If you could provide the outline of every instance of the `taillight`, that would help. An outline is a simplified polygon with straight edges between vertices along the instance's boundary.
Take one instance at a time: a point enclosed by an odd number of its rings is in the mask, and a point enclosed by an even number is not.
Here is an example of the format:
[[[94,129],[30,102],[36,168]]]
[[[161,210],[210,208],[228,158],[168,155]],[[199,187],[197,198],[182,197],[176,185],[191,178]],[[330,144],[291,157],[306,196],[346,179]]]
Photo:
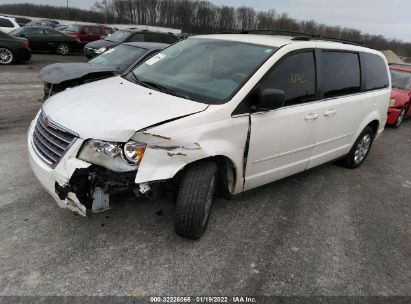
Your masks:
[[[28,49],[29,47],[29,41],[26,39],[24,39],[23,42],[23,47]]]

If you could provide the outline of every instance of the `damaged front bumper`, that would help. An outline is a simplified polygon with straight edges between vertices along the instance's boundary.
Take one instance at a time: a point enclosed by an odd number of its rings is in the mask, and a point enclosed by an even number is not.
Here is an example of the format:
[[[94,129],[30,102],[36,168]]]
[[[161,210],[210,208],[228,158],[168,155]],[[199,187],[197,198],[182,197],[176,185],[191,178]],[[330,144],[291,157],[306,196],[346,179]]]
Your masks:
[[[79,138],[76,140],[54,168],[46,164],[37,154],[33,145],[33,136],[35,119],[28,130],[28,139],[29,163],[35,175],[42,185],[61,208],[66,208],[80,215],[87,216],[91,214],[109,209],[109,192],[111,187],[122,186],[139,186],[134,183],[136,172],[117,173],[81,160],[75,157],[85,141]]]

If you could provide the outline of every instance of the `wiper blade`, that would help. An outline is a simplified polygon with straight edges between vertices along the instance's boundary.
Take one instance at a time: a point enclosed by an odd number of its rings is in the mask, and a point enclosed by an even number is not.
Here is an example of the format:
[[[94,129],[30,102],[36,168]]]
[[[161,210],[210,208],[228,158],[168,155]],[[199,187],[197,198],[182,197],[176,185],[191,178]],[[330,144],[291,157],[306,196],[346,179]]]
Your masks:
[[[141,84],[144,86],[152,88],[162,92],[165,93],[178,97],[186,99],[190,99],[190,97],[160,84],[148,81],[145,81],[139,80],[137,76],[133,73],[133,74],[136,78],[139,84]]]

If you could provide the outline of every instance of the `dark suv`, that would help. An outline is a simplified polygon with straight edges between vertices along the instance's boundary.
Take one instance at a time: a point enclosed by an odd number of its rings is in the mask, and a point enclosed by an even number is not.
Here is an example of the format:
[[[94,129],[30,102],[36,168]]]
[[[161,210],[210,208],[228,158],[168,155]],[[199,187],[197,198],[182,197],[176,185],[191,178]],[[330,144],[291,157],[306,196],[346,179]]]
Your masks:
[[[128,29],[126,30],[120,30],[107,37],[103,39],[86,44],[84,48],[84,53],[87,58],[91,58],[100,54],[113,47],[125,42],[154,42],[161,43],[172,44],[178,41],[178,38],[174,35],[170,33],[159,32],[155,32],[142,30],[136,30]]]

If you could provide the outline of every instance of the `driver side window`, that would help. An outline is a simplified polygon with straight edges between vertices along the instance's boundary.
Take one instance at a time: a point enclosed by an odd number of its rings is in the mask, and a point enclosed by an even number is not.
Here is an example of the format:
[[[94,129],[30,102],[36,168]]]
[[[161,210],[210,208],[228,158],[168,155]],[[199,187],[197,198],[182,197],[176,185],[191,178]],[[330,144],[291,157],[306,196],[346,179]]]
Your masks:
[[[271,72],[264,79],[261,84],[262,89],[276,89],[284,91],[285,97],[284,106],[294,105],[314,101],[315,97],[316,78],[314,52],[310,51],[311,52],[303,52],[290,55],[275,65]]]

